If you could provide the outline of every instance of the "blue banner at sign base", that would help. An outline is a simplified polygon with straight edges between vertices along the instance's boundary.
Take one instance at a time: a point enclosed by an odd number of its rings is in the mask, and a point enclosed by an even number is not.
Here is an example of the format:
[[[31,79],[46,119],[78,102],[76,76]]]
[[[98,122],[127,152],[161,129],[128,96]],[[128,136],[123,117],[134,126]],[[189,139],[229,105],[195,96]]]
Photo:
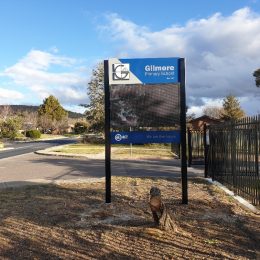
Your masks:
[[[111,132],[111,144],[131,144],[129,143],[135,144],[156,143],[180,143],[180,131],[176,130],[172,131],[146,131],[142,132],[138,131],[120,132]]]

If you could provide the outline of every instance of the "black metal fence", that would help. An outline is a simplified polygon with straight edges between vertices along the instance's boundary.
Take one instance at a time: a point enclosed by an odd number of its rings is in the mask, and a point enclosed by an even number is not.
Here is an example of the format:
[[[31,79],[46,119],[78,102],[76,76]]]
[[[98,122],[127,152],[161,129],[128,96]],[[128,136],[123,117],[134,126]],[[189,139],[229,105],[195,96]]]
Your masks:
[[[230,122],[212,126],[209,127],[209,145],[207,157],[207,164],[206,175],[210,176],[214,180],[216,180],[225,185],[235,193],[251,201],[255,205],[260,206],[260,180],[259,176],[260,152],[260,115],[258,116],[245,118],[237,121]]]
[[[187,131],[188,147],[188,166],[189,166],[197,164],[204,164],[205,146],[204,147],[205,137],[205,130],[199,130],[189,129],[189,127]]]

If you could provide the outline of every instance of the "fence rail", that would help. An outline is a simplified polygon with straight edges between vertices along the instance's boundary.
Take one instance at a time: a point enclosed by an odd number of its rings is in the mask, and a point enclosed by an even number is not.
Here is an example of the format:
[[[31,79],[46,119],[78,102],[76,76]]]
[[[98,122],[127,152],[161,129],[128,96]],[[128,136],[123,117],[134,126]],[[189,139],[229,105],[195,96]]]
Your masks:
[[[226,185],[237,194],[251,201],[254,205],[259,206],[260,204],[260,180],[259,176],[260,152],[260,115],[257,116],[245,118],[238,121],[234,121],[212,126],[209,127],[209,145],[207,157],[207,174],[214,180],[216,180]]]

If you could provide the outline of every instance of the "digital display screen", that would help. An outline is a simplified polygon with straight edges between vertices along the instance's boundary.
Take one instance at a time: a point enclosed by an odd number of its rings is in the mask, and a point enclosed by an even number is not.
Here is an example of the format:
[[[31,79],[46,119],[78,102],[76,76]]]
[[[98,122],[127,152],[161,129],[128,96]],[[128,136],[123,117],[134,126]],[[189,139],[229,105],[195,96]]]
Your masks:
[[[110,99],[111,127],[118,129],[129,127],[172,127],[180,124],[180,88],[179,84],[140,84],[124,85],[120,84],[110,86]]]

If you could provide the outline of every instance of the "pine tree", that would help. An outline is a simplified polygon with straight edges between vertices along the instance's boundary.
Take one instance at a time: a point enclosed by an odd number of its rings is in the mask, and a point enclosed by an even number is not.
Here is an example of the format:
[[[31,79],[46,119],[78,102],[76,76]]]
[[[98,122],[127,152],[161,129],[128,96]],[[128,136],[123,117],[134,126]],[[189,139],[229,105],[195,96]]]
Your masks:
[[[68,113],[60,104],[58,100],[52,95],[51,95],[43,101],[43,104],[39,107],[38,111],[39,123],[45,133],[45,131],[50,128],[53,130],[56,128],[59,128],[60,124],[68,117]]]
[[[101,63],[97,65],[97,66],[92,72],[92,76],[90,81],[88,84],[88,94],[90,102],[89,103],[86,107],[87,107],[87,109],[85,113],[90,124],[90,129],[94,131],[101,132],[104,130],[104,70],[103,63]]]
[[[241,118],[245,116],[245,113],[240,106],[240,104],[238,100],[235,96],[229,95],[223,99],[223,109],[222,113],[221,118],[227,121],[230,120],[236,120]]]
[[[46,115],[53,121],[56,120],[56,121],[60,121],[69,114],[68,113],[63,107],[62,107],[57,99],[52,95],[49,96],[49,97],[44,100],[42,106],[41,104],[38,110],[38,114],[39,116]]]

